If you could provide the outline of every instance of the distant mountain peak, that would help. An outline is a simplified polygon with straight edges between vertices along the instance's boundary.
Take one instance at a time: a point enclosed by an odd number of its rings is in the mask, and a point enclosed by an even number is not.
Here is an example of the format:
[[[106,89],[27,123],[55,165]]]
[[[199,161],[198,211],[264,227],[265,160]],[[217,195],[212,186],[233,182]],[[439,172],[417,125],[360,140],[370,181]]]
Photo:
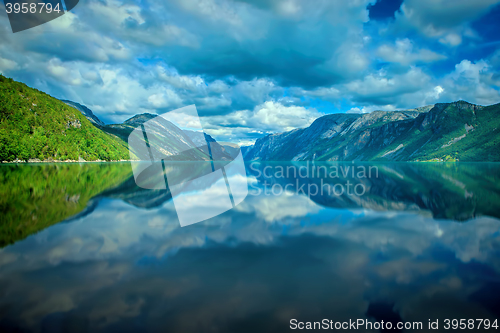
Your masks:
[[[90,121],[95,125],[100,126],[105,126],[105,125],[90,109],[85,106],[75,102],[67,100],[61,100],[61,101],[70,106],[78,110]]]
[[[400,110],[400,112],[407,111],[414,111],[424,113],[430,111],[433,107],[434,109],[435,104],[432,104],[428,105],[411,109]]]
[[[140,125],[146,122],[159,116],[158,114],[144,113],[142,114],[138,114],[124,121],[123,124],[132,125]]]
[[[478,110],[484,108],[484,106],[473,104],[463,100],[459,100],[450,104],[456,107],[460,110],[468,110],[473,111]]]

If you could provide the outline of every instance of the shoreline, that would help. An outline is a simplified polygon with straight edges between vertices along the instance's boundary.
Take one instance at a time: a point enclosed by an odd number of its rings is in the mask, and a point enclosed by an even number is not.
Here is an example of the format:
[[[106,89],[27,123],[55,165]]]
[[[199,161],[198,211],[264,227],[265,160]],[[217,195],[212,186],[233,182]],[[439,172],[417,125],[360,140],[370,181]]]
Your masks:
[[[245,163],[300,163],[313,163],[341,164],[353,164],[351,163],[360,164],[365,164],[369,163],[374,164],[383,164],[406,163],[442,163],[446,164],[459,163],[500,163],[500,161],[263,161],[249,160],[251,161],[244,160]],[[31,159],[27,161],[20,160],[8,161],[1,161],[0,165],[1,164],[21,164],[64,163],[111,163],[134,162],[151,162],[148,160],[113,160],[109,161],[103,160],[88,161],[84,160],[45,160]]]
[[[128,162],[132,162],[135,161],[139,162],[139,160],[110,160],[112,161],[102,160],[89,161],[83,160],[45,160],[31,159],[27,161],[20,160],[8,161],[1,161],[1,164],[26,164],[47,163],[104,163],[102,162],[109,163]]]

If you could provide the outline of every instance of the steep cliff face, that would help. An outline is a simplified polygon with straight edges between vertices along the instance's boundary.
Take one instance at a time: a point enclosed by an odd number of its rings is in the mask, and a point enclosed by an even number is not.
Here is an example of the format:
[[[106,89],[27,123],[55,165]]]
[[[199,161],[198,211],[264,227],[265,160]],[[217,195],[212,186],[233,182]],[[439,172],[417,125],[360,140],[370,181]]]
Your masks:
[[[367,114],[332,114],[317,119],[310,127],[279,134],[273,134],[257,140],[255,144],[246,154],[246,160],[287,160],[364,161],[376,160],[381,161],[416,161],[439,160],[484,161],[500,161],[500,104],[484,107],[461,101],[450,103],[443,103],[420,108],[402,111],[377,111]]]

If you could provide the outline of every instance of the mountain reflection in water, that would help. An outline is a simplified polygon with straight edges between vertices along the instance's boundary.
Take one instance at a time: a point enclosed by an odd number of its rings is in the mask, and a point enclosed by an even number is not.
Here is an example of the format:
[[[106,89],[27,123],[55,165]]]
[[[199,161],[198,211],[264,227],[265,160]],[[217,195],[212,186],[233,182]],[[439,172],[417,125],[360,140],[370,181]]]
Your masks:
[[[377,166],[378,176],[367,177],[343,173],[338,177],[296,177],[278,174],[279,166],[300,168],[306,164],[260,163],[247,165],[249,196],[236,208],[210,220],[181,228],[168,190],[146,190],[136,187],[128,163],[0,166],[2,216],[6,217],[1,226],[3,246],[0,253],[0,331],[71,332],[157,331],[182,332],[289,332],[291,319],[302,321],[321,321],[324,317],[338,322],[352,319],[420,321],[427,325],[428,320],[487,318],[493,320],[499,317],[500,251],[500,164],[437,164],[433,163],[359,164],[347,163],[343,166]],[[297,192],[296,186],[322,185],[332,186],[339,184],[363,185],[364,195]]]

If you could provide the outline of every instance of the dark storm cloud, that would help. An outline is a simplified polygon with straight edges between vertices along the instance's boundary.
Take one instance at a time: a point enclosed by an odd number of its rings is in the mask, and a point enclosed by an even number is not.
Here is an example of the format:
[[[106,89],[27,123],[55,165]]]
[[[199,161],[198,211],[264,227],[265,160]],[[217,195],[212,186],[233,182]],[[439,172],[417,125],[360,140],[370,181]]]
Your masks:
[[[233,76],[238,79],[246,81],[261,77],[267,77],[275,79],[280,85],[289,86],[300,86],[309,88],[340,83],[345,75],[350,73],[339,73],[334,69],[325,68],[327,62],[335,50],[335,45],[325,45],[324,41],[325,31],[308,31],[311,35],[308,43],[301,44],[305,36],[294,36],[293,30],[283,26],[275,30],[275,35],[269,37],[264,41],[241,42],[230,40],[220,42],[217,38],[204,40],[201,48],[207,52],[199,52],[181,49],[171,55],[168,60],[183,74],[204,74],[216,78],[224,78],[228,76]],[[288,31],[291,36],[284,36],[281,32]]]

